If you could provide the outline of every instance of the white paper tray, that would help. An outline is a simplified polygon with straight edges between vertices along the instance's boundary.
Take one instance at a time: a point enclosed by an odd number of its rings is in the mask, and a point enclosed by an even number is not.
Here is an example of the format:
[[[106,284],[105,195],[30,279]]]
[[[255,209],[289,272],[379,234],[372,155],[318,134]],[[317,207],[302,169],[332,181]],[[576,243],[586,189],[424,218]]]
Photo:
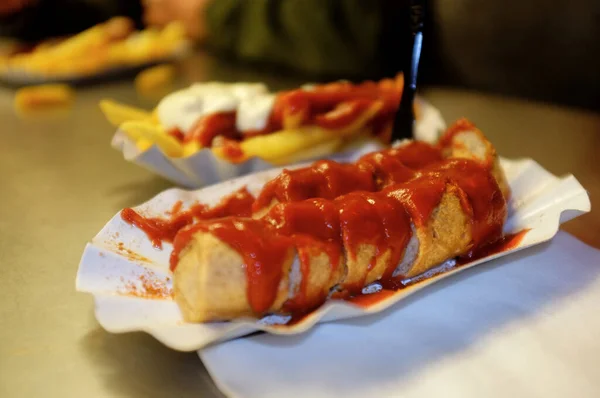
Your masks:
[[[78,271],[76,285],[78,291],[91,293],[95,296],[96,318],[106,330],[116,333],[135,331],[146,331],[171,348],[184,351],[197,350],[211,343],[227,340],[261,330],[276,334],[296,334],[308,330],[316,323],[355,317],[380,311],[430,284],[493,258],[508,255],[508,251],[456,268],[399,291],[394,295],[366,309],[341,301],[329,301],[302,321],[290,327],[272,326],[263,321],[246,320],[201,324],[184,324],[176,303],[168,296],[163,299],[154,299],[132,296],[132,290],[143,296],[146,292],[142,279],[151,285],[149,289],[171,291],[171,282],[168,261],[170,246],[166,243],[162,251],[156,250],[142,231],[125,223],[117,213],[85,248]],[[513,194],[509,216],[505,229],[507,233],[530,229],[518,246],[511,252],[549,240],[556,234],[559,224],[590,210],[588,194],[573,176],[557,178],[530,159],[514,161],[502,160]],[[216,204],[221,197],[245,185],[255,194],[264,183],[279,173],[279,168],[228,181],[196,191],[172,189],[163,192],[135,209],[146,215],[162,215],[179,199],[186,205],[198,200],[204,203]],[[448,268],[449,263],[441,266]]]
[[[144,151],[140,151],[132,140],[127,137],[124,132],[118,130],[113,137],[111,145],[116,149],[122,152],[125,160],[139,165],[180,186],[191,188],[197,188],[256,172],[267,170],[277,166],[255,157],[242,163],[234,164],[214,156],[210,149],[203,149],[188,157],[180,158],[169,157],[155,145]],[[446,125],[439,111],[425,100],[418,99],[421,106],[421,116],[416,126],[415,133],[416,138],[423,141],[434,142],[445,129]],[[352,152],[333,154],[328,159],[342,159],[352,156]]]

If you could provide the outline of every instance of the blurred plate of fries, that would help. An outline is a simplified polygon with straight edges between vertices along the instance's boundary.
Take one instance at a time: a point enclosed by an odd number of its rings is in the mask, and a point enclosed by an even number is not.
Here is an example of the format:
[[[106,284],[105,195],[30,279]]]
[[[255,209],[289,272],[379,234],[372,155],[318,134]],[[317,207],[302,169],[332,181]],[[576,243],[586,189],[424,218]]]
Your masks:
[[[186,54],[190,45],[183,28],[179,22],[174,22],[161,29],[149,28],[142,30],[135,30],[132,21],[124,17],[115,17],[104,23],[96,25],[76,35],[63,39],[54,39],[43,42],[26,51],[17,51],[0,56],[0,81],[7,85],[18,86],[47,83],[58,83],[81,84],[105,80],[135,73],[147,67],[177,59]]]
[[[147,169],[180,186],[191,188],[197,188],[258,171],[320,159],[345,159],[353,152],[366,150],[373,151],[383,146],[379,141],[359,135],[344,143],[337,138],[325,139],[319,131],[293,129],[274,134],[261,136],[260,144],[255,145],[253,155],[240,162],[232,162],[221,157],[214,148],[198,148],[179,144],[177,140],[162,131],[154,112],[150,112],[105,100],[100,105],[107,119],[114,125],[119,127],[112,140],[112,147],[122,152],[125,159]],[[425,100],[418,98],[419,114],[415,133],[416,139],[432,141],[445,129],[446,125],[439,111]],[[303,135],[302,149],[296,142],[299,134]],[[312,138],[306,140],[307,135]]]

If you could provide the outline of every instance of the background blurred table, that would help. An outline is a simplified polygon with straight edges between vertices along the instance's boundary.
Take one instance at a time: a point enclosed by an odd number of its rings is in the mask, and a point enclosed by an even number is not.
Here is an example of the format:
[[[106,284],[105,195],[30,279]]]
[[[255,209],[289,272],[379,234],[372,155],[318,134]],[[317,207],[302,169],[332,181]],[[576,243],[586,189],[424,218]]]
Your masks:
[[[145,334],[111,335],[102,330],[94,319],[92,297],[74,291],[74,279],[83,246],[121,208],[138,204],[170,186],[167,182],[124,160],[109,144],[113,130],[98,111],[97,102],[108,97],[150,108],[155,102],[137,97],[131,83],[122,82],[80,90],[71,112],[66,116],[43,120],[18,118],[12,108],[12,91],[0,91],[0,265],[1,269],[0,308],[0,397],[60,396],[65,397],[163,397],[221,397],[195,353],[172,352]],[[600,205],[600,115],[556,106],[454,90],[430,88],[423,93],[442,113],[448,122],[466,115],[488,135],[502,155],[510,158],[532,157],[554,174],[573,173],[590,192],[593,208]],[[265,80],[274,90],[295,85],[300,81],[222,64],[207,56],[200,54],[181,64],[182,76],[179,86],[202,80]],[[600,248],[600,212],[595,211],[565,225],[564,229],[590,244]]]

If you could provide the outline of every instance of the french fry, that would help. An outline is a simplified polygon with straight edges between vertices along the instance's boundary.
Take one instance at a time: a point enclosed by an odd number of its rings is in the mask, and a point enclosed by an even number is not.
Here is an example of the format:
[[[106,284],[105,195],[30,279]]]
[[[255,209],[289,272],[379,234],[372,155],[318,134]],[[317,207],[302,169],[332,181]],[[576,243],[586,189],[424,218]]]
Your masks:
[[[18,89],[15,95],[14,102],[16,110],[20,112],[25,112],[34,111],[40,109],[44,109],[68,106],[72,101],[74,94],[73,90],[68,85],[60,84],[49,84],[47,85],[31,86]]]
[[[99,105],[102,111],[109,122],[116,127],[120,126],[122,123],[130,121],[149,121],[153,120],[153,115],[149,112],[139,108],[119,103],[109,99],[105,99],[100,101]]]
[[[341,138],[351,136],[363,132],[365,128],[365,124],[376,115],[383,105],[383,102],[375,102],[349,125],[343,128],[331,130],[327,130],[317,126],[304,126],[292,129],[286,129],[271,134],[258,136],[247,139],[241,142],[240,146],[246,157],[256,156],[266,160],[273,161],[277,159],[285,159],[290,157],[297,153],[309,148],[323,143],[334,138]]]
[[[137,32],[129,37],[125,40],[125,45],[127,49],[125,62],[132,65],[141,63],[153,58],[159,36],[159,32],[155,29],[150,28]]]
[[[147,94],[159,91],[169,86],[169,84],[173,81],[175,74],[175,68],[171,65],[159,65],[141,71],[135,78],[134,84],[137,91],[142,94]]]
[[[293,129],[300,127],[302,123],[308,115],[308,109],[306,108],[304,109],[300,109],[292,113],[286,110],[283,114],[283,120],[282,122],[284,130]]]
[[[360,130],[364,128],[368,121],[372,119],[381,109],[383,106],[383,102],[379,101],[375,101],[358,117],[354,121],[348,125],[342,128],[331,131],[337,135],[341,136],[345,136],[354,134]]]
[[[240,143],[240,147],[247,157],[256,156],[266,160],[290,157],[295,153],[330,140],[336,137],[336,133],[321,128],[316,126],[305,126],[300,128],[284,130],[270,134],[253,137],[245,140]]]
[[[115,41],[124,39],[135,30],[134,23],[130,18],[119,16],[114,17],[102,24],[105,33],[109,41]]]
[[[146,140],[156,145],[169,156],[174,157],[180,157],[183,153],[183,146],[174,138],[166,134],[163,128],[154,124],[147,120],[131,120],[123,123],[120,127],[128,137],[137,143],[141,140]]]
[[[74,76],[81,75],[90,75],[99,71],[106,66],[108,56],[105,48],[101,48],[85,56],[80,56],[70,59],[66,59],[60,63],[56,63],[56,72],[62,73]]]
[[[198,142],[194,141],[193,141],[183,145],[183,148],[182,157],[186,157],[190,156],[194,154],[198,151],[202,149],[202,147]]]
[[[154,56],[166,56],[174,54],[177,50],[182,50],[187,47],[188,43],[186,39],[186,33],[183,24],[179,21],[174,21],[165,26],[159,33],[159,35],[154,45]]]
[[[160,120],[158,114],[158,109],[156,108],[154,108],[151,114],[151,116],[150,120],[154,123],[158,125],[159,123],[160,125]]]
[[[150,148],[153,144],[153,142],[147,139],[142,138],[137,141],[136,142],[136,147],[142,152],[144,152]]]
[[[160,33],[160,38],[161,42],[169,46],[177,45],[183,42],[186,38],[186,34],[184,25],[179,21],[173,21],[165,26]]]
[[[52,47],[44,51],[48,53],[47,55],[54,57],[56,59],[70,58],[75,54],[82,54],[94,49],[98,48],[107,42],[107,36],[102,25],[96,25],[80,33],[75,35]]]
[[[119,41],[115,42],[111,42],[107,48],[107,58],[109,62],[113,65],[122,65],[128,63],[128,47],[126,41]]]
[[[315,159],[327,156],[337,151],[343,145],[343,138],[337,137],[316,145],[307,149],[295,153],[289,156],[270,160],[270,162],[276,165],[283,165],[295,163],[311,159]]]

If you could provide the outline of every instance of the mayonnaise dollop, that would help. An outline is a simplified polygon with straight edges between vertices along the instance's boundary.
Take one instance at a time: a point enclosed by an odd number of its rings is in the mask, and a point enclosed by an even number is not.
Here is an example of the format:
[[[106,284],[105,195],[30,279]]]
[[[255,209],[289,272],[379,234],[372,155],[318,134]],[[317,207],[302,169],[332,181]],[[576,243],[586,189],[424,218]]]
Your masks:
[[[265,128],[275,100],[275,95],[270,93],[265,85],[260,83],[230,83],[209,82],[194,84],[186,89],[175,92],[163,98],[157,106],[157,113],[159,121],[166,129],[177,128],[186,135],[200,117],[213,113],[237,111],[236,126],[241,132]]]
[[[277,96],[274,94],[262,94],[257,96],[243,99],[240,103],[238,107],[236,119],[236,128],[243,133],[247,131],[257,130],[261,130],[266,127]]]

